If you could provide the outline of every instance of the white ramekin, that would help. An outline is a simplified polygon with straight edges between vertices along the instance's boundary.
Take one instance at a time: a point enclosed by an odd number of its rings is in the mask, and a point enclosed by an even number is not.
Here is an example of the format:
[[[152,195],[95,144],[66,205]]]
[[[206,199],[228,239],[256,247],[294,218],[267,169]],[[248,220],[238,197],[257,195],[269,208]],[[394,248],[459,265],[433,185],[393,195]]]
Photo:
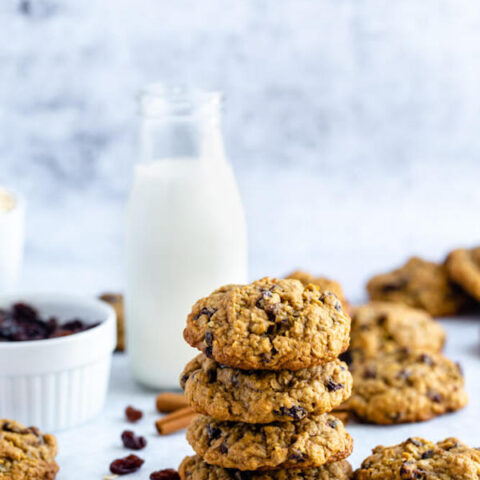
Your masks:
[[[9,308],[12,304],[20,301],[31,305],[38,310],[42,317],[54,316],[62,321],[78,318],[89,323],[102,322],[98,326],[84,332],[54,339],[20,342],[0,342],[0,417],[15,420],[27,425],[34,425],[45,431],[53,432],[65,429],[89,420],[101,411],[107,392],[112,354],[116,341],[116,320],[114,310],[106,303],[95,299],[74,295],[38,293],[34,294],[0,295],[0,308]]]

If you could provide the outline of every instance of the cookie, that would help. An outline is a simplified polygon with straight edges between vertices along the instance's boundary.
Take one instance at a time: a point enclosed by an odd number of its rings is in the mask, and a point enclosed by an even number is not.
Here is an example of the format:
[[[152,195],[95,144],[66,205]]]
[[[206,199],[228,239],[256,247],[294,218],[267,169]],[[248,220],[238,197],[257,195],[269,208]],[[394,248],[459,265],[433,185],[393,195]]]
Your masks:
[[[124,307],[124,300],[123,295],[119,294],[110,293],[106,293],[98,297],[102,300],[109,304],[114,310],[116,314],[117,324],[117,340],[116,351],[121,352],[125,351],[125,330]]]
[[[300,280],[299,281],[305,286],[311,283],[318,286],[321,291],[329,291],[335,294],[341,303],[343,308],[349,315],[351,311],[351,307],[349,303],[346,299],[344,295],[343,289],[339,283],[331,279],[324,277],[316,277],[306,272],[299,270],[293,272],[285,278]]]
[[[184,337],[187,342],[218,362],[236,368],[274,370],[286,369],[295,370],[306,368],[333,360],[348,347],[350,328],[350,317],[344,312],[340,303],[333,293],[320,291],[318,287],[312,284],[305,286],[298,280],[290,279],[271,279],[267,277],[248,285],[223,287],[207,297],[197,301],[188,317]]]
[[[35,427],[26,427],[14,421],[3,419],[0,422],[0,480],[53,480],[59,468],[54,459],[57,453],[57,446],[55,437],[53,435],[43,434]]]
[[[402,347],[437,353],[441,351],[445,343],[446,335],[442,326],[431,317],[427,312],[400,304],[384,302],[372,302],[365,305],[356,307],[352,319],[351,336],[349,349],[353,358],[361,360],[374,357],[379,354],[392,352]]]
[[[400,350],[396,352],[379,356],[364,362],[355,363],[352,370],[354,385],[352,397],[345,403],[357,417],[363,421],[380,424],[395,424],[428,420],[436,416],[461,409],[467,404],[467,395],[464,389],[464,380],[459,366],[438,353],[421,353],[417,351]]]
[[[455,438],[448,438],[437,443],[431,442],[418,437],[413,437],[400,444],[390,447],[379,446],[372,450],[372,454],[363,461],[361,467],[355,471],[354,478],[358,480],[390,480],[407,479],[438,480],[442,479],[469,480],[477,480],[480,476],[480,450],[467,447]]]
[[[348,480],[352,478],[352,468],[348,461],[344,460],[332,463],[319,467],[313,467],[305,469],[289,469],[262,471],[244,471],[233,469],[226,469],[206,463],[199,455],[184,458],[178,469],[181,480]]]
[[[480,301],[480,246],[472,249],[458,249],[451,252],[448,256],[446,262],[446,267],[451,279],[465,290],[469,294],[478,301]]]
[[[193,448],[207,463],[225,468],[232,468],[242,470],[261,470],[316,467],[343,459],[351,453],[353,442],[340,420],[328,414],[317,416],[311,416],[295,422],[278,422],[265,425],[255,424],[224,422],[202,415],[195,417],[187,431],[187,439]]]
[[[284,370],[273,371],[265,370],[242,370],[224,366],[201,354],[188,363],[182,374],[181,384],[188,402],[198,412],[209,415],[218,420],[238,421],[250,423],[270,423],[276,421],[297,421],[309,415],[326,413],[339,405],[351,395],[352,378],[345,363],[337,360],[307,369],[294,371]]]
[[[375,276],[367,283],[367,289],[371,300],[376,300],[401,303],[413,307],[422,309],[435,316],[453,315],[460,312],[468,300],[464,293],[450,281],[445,265],[429,262],[413,256],[405,265],[391,272]]]

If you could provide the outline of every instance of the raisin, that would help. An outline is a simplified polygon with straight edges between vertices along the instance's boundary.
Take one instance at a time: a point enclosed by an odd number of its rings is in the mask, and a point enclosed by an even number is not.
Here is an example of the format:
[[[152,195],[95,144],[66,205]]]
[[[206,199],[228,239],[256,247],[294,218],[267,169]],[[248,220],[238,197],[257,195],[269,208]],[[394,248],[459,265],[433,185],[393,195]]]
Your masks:
[[[150,480],[180,480],[180,477],[177,471],[173,469],[169,468],[170,469],[166,469],[158,471],[152,472],[150,475]]]
[[[16,303],[13,307],[13,312],[15,316],[16,317],[25,320],[33,321],[38,319],[38,314],[36,310],[32,307],[31,306],[24,303]]]
[[[223,454],[227,454],[228,452],[228,446],[226,442],[226,440],[224,440],[221,445],[220,448],[220,452]]]
[[[144,460],[135,455],[132,454],[125,457],[114,460],[110,465],[110,471],[115,474],[122,475],[129,474],[135,472],[140,469],[144,462]]]
[[[231,471],[231,475],[234,480],[250,480],[252,476],[251,472],[247,471],[243,471],[237,470],[232,471],[228,470],[230,473]]]
[[[436,403],[440,403],[442,400],[442,395],[436,392],[428,392],[427,395],[429,399]]]
[[[203,307],[199,312],[196,316],[195,314],[194,320],[197,321],[201,316],[206,315],[210,321],[211,316],[213,316],[216,311],[214,308],[210,309],[206,307]]]
[[[434,364],[433,360],[430,355],[425,354],[421,354],[418,358],[419,361],[426,364],[430,366],[433,366]]]
[[[432,458],[434,454],[433,450],[428,450],[424,452],[421,457],[423,459],[427,459]]]
[[[85,331],[98,325],[98,323],[92,324],[88,324],[78,319],[74,319],[61,324],[53,317],[46,319],[40,317],[35,309],[29,305],[22,303],[17,303],[9,310],[4,310],[0,311],[0,341],[19,341],[38,340],[65,336]]]
[[[364,372],[363,377],[366,379],[375,379],[377,375],[375,369],[371,368],[372,367],[367,367]]]
[[[290,454],[288,458],[298,463],[306,462],[305,461],[304,454],[298,450]]]
[[[348,350],[339,355],[339,359],[344,362],[348,365],[351,365],[353,361],[353,358],[351,350]]]
[[[127,406],[125,410],[125,414],[128,421],[134,423],[141,419],[143,416],[143,412],[140,410],[135,409],[133,406]]]
[[[336,301],[334,307],[337,311],[342,311],[342,307],[340,303],[341,302]]]
[[[209,330],[208,329],[205,333],[205,344],[208,346],[212,346],[213,342],[213,337],[214,339],[213,333]]]
[[[217,379],[217,373],[216,369],[209,369],[208,371],[207,369],[207,374],[208,382],[210,383],[214,383]]]
[[[412,470],[412,464],[409,462],[404,462],[401,467],[399,472],[401,476],[402,479],[409,480],[413,480],[418,478],[414,470]]]
[[[299,420],[304,418],[307,414],[306,410],[302,407],[297,406],[293,406],[289,408],[283,406],[278,410],[274,411],[275,414],[281,416],[287,416],[292,418],[295,420]]]
[[[411,437],[406,440],[406,443],[411,443],[416,446],[419,447],[423,446],[423,443],[420,441],[414,438],[411,438]]]
[[[213,357],[213,347],[211,346],[207,346],[204,351],[204,352],[208,359]]]
[[[210,442],[213,440],[217,439],[221,436],[222,432],[219,427],[213,427],[209,424],[207,424],[207,433],[209,441]]]
[[[271,319],[274,323],[268,327],[266,334],[269,335],[283,335],[288,328],[289,324],[289,320],[287,318],[281,319],[283,320],[276,321],[276,318],[274,314],[271,314],[274,316]],[[269,318],[270,319],[270,315]]]
[[[328,424],[331,428],[336,429],[338,424],[338,421],[335,419],[329,419],[327,423],[328,423]]]
[[[271,359],[271,355],[269,355],[265,353],[261,353],[260,355],[260,359],[263,364],[268,363]]]
[[[379,325],[384,325],[387,319],[388,318],[386,314],[380,314],[377,318],[377,324]]]
[[[185,385],[188,379],[189,379],[189,375],[187,374],[186,374],[182,376],[180,382],[182,390],[183,389],[185,388]]]
[[[399,371],[397,375],[397,378],[404,380],[408,380],[410,378],[411,374],[412,373],[405,369],[403,369]]]
[[[393,292],[399,290],[406,287],[408,284],[408,280],[405,278],[398,278],[398,279],[388,282],[381,286],[380,288],[383,293]]]
[[[133,431],[125,430],[121,435],[121,437],[124,447],[135,450],[139,450],[144,448],[147,444],[146,439],[142,436],[137,436]]]
[[[329,378],[326,384],[327,389],[331,392],[339,390],[345,387],[344,386],[342,383],[336,383],[330,378]]]
[[[272,292],[269,290],[265,290],[263,291],[262,291],[260,296],[257,300],[256,303],[256,307],[260,309],[263,309],[264,307],[263,301],[265,298],[269,298],[272,297]]]

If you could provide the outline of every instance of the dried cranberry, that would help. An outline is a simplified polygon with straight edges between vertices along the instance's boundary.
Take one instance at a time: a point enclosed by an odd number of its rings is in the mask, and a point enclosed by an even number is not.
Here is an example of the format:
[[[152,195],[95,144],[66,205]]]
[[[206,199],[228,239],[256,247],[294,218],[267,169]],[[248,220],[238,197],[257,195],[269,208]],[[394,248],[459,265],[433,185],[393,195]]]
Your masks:
[[[125,413],[127,420],[133,423],[138,421],[139,420],[143,417],[143,412],[140,410],[135,409],[133,406],[127,406],[125,410]]]
[[[132,431],[127,430],[122,433],[121,437],[124,447],[135,450],[139,450],[145,447],[147,443],[146,439],[142,436],[138,436]]]
[[[177,471],[173,469],[163,469],[165,470],[156,471],[151,473],[149,478],[151,479],[149,480],[180,480],[180,477]]]
[[[144,460],[135,455],[132,454],[125,457],[114,460],[110,465],[110,471],[115,474],[122,475],[129,474],[135,472],[140,469],[144,462]]]

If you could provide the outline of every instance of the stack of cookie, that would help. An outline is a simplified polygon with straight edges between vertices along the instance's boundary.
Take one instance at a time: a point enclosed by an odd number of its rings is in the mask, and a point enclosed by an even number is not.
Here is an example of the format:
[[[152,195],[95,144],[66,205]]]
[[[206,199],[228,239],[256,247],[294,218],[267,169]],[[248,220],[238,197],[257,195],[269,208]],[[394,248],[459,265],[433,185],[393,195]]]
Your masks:
[[[184,336],[187,342],[203,352],[189,363],[182,374],[181,383],[188,401],[199,414],[188,427],[187,438],[197,455],[185,458],[179,469],[182,480],[219,480],[225,478],[286,479],[346,479],[351,477],[351,467],[345,459],[351,452],[352,440],[340,420],[328,413],[350,396],[353,379],[346,365],[337,358],[349,345],[350,319],[334,294],[320,291],[319,287],[312,284],[305,285],[294,279],[280,280],[266,278],[245,286],[229,285],[196,302],[188,318]]]

